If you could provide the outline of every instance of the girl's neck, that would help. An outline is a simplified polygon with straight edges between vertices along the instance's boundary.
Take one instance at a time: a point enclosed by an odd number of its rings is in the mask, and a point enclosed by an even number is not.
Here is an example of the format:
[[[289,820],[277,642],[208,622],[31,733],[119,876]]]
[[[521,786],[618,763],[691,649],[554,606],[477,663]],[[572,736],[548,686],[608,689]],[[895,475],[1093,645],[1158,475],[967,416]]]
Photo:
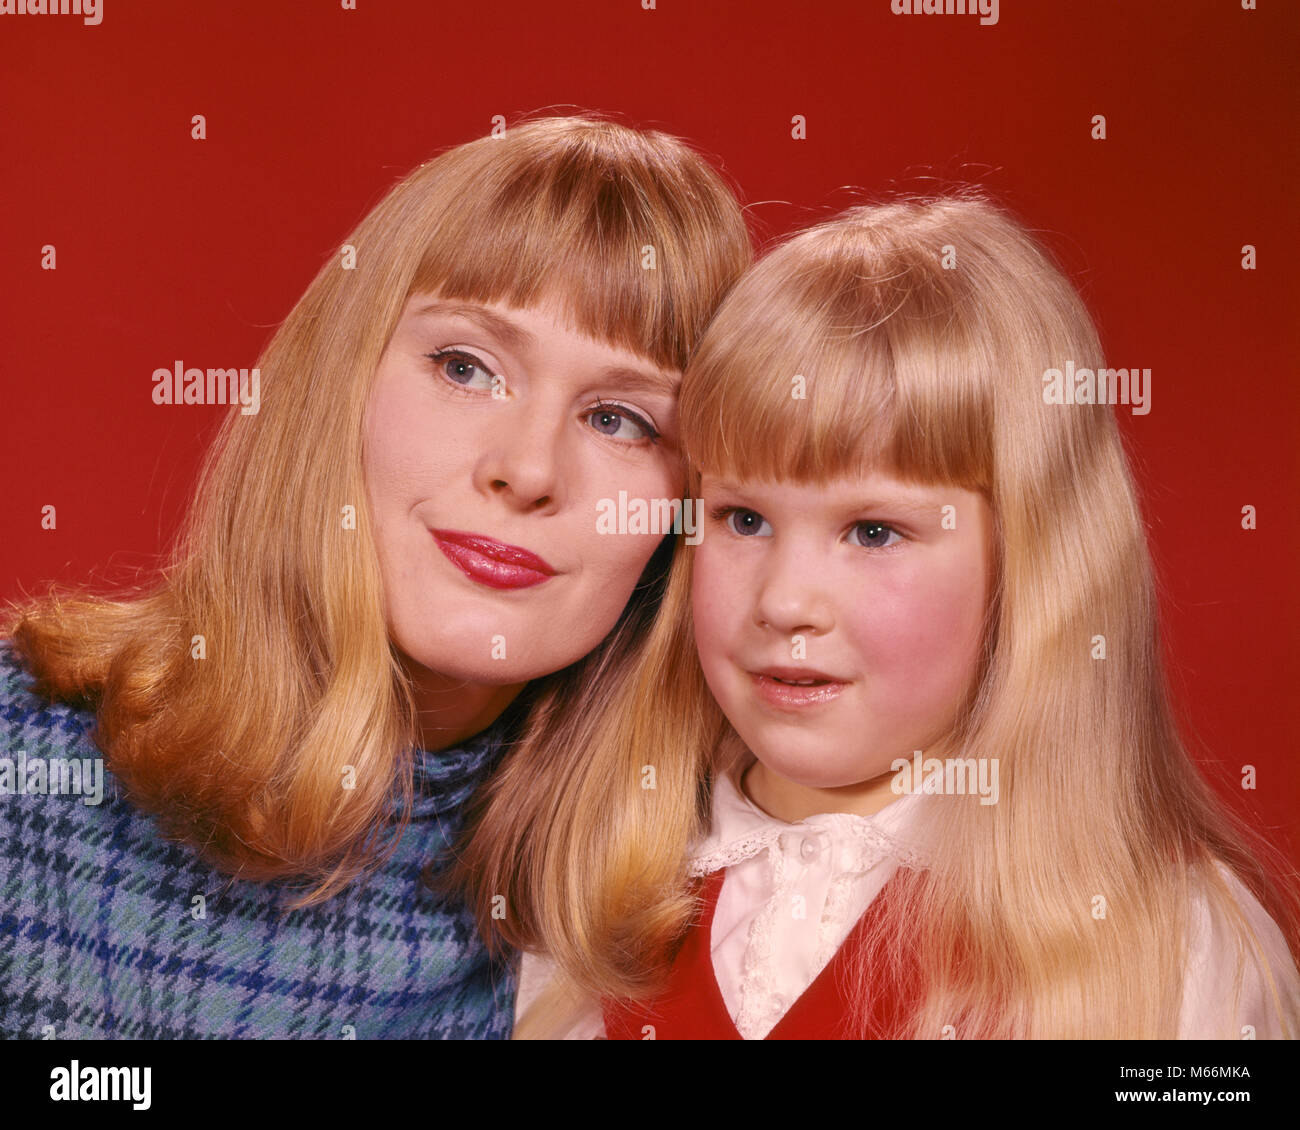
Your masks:
[[[895,775],[892,771],[862,782],[834,788],[817,788],[792,782],[773,773],[760,761],[756,760],[744,773],[740,782],[742,792],[757,806],[769,815],[786,822],[795,822],[817,814],[830,813],[846,813],[864,816],[873,816],[899,797],[890,787]]]

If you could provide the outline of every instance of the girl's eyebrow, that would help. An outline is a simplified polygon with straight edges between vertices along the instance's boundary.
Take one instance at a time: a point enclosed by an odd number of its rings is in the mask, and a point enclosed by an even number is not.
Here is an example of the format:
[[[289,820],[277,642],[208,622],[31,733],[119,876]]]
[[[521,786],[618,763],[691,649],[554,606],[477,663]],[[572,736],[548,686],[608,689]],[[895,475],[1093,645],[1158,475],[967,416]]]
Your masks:
[[[870,497],[863,502],[847,508],[855,512],[877,510],[898,512],[918,520],[922,520],[938,516],[943,504],[937,502],[929,503],[899,499],[891,501]]]
[[[470,303],[433,302],[416,309],[413,313],[418,316],[430,314],[463,318],[478,324],[501,340],[516,353],[526,352],[536,346],[536,336],[524,327],[495,311]],[[658,394],[675,399],[681,379],[658,370],[634,368],[622,365],[613,365],[601,369],[597,375],[599,380],[614,383],[630,390]]]
[[[870,495],[835,509],[849,513],[869,513],[873,511],[888,511],[902,514],[917,520],[931,519],[939,515],[944,504],[940,501],[926,502],[901,498],[890,499]],[[710,475],[707,486],[710,491],[742,495],[761,494],[765,484],[760,482],[749,483],[733,481]]]

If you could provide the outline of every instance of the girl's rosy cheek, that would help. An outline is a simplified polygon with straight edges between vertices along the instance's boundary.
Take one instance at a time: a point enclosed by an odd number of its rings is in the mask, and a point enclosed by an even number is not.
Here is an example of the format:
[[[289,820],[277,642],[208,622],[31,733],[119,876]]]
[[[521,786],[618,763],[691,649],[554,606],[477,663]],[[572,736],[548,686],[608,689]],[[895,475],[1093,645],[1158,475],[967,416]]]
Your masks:
[[[917,680],[931,681],[954,663],[954,646],[964,633],[965,619],[962,602],[953,600],[951,594],[938,593],[930,588],[902,593],[877,594],[872,598],[855,601],[852,615],[852,630],[856,645],[868,667],[884,675],[891,675],[903,684],[914,685]]]
[[[739,607],[740,595],[723,583],[721,570],[716,567],[717,562],[709,560],[701,545],[694,567],[692,594],[693,616],[697,642],[702,646],[718,645],[725,637],[727,632],[727,609]]]

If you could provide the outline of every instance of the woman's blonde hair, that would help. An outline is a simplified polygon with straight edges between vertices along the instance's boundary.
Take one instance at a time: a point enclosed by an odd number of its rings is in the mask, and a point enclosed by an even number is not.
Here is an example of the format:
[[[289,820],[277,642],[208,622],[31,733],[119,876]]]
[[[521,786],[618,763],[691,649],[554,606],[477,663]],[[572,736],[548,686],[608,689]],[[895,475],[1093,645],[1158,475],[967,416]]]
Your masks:
[[[693,492],[702,470],[732,479],[819,481],[881,469],[918,484],[948,484],[984,494],[995,518],[995,579],[978,676],[947,737],[926,755],[1000,759],[1001,798],[991,807],[962,796],[933,796],[927,833],[934,866],[900,871],[878,933],[866,939],[856,973],[859,1023],[864,1024],[869,979],[889,974],[918,995],[890,1035],[938,1038],[949,1024],[958,1037],[1170,1037],[1178,1034],[1191,894],[1202,889],[1244,953],[1255,952],[1281,1011],[1262,951],[1213,861],[1222,860],[1273,915],[1297,953],[1295,870],[1213,795],[1180,741],[1162,671],[1155,584],[1132,474],[1110,406],[1045,404],[1045,371],[1104,366],[1097,333],[1075,289],[1019,223],[971,191],[856,208],[790,238],[753,268],[722,304],[685,374],[679,411]],[[563,786],[499,823],[479,860],[486,887],[509,895],[509,919],[493,924],[514,943],[549,952],[568,987],[619,999],[653,995],[695,906],[685,869],[688,849],[707,827],[709,781],[745,751],[706,688],[693,645],[689,595],[692,553],[676,556],[660,612],[639,660],[595,712],[575,722]],[[515,780],[534,766],[519,756],[490,787],[516,804]],[[794,375],[805,378],[806,399],[791,398]],[[1105,636],[1105,659],[1093,658],[1096,636]]]
[[[442,153],[400,181],[349,235],[355,269],[333,258],[324,265],[260,358],[262,397],[257,415],[228,414],[203,467],[184,529],[158,581],[112,598],[58,591],[7,609],[4,628],[35,673],[40,693],[97,707],[97,740],[134,802],[158,814],[167,834],[190,843],[215,865],[250,878],[301,877],[314,885],[297,905],[322,900],[393,846],[391,806],[397,795],[410,801],[410,759],[419,733],[409,680],[388,637],[380,575],[366,503],[362,427],[373,375],[410,295],[429,293],[475,302],[529,306],[557,302],[579,332],[645,356],[665,368],[682,369],[717,303],[753,258],[750,240],[736,194],[709,162],[677,138],[588,115],[534,118]],[[658,594],[652,567],[615,629],[589,657],[529,688],[543,709],[539,741],[583,703],[568,687],[594,685],[625,665]],[[355,507],[355,529],[343,528],[343,507]],[[672,545],[667,542],[651,564],[661,570]],[[655,248],[654,270],[644,269],[647,246]],[[356,787],[341,788],[348,766]]]

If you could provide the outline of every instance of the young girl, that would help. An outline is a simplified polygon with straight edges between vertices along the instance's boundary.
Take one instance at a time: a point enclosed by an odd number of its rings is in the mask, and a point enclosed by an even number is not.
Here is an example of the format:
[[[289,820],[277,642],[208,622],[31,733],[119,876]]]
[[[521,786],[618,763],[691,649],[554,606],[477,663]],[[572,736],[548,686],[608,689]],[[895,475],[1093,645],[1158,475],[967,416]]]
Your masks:
[[[1020,225],[972,195],[854,208],[785,242],[747,275],[722,305],[683,379],[682,436],[707,524],[699,547],[679,553],[649,646],[611,708],[575,739],[563,796],[544,796],[512,827],[497,804],[522,762],[512,761],[488,792],[480,828],[491,835],[471,861],[512,907],[498,934],[551,960],[525,957],[518,1034],[630,1038],[1019,1037],[1105,1038],[1295,1036],[1300,1019],[1294,887],[1258,862],[1269,850],[1213,797],[1179,741],[1161,671],[1152,572],[1131,475],[1110,404],[1050,402],[1044,391],[1049,370],[1101,369],[1101,346],[1079,296]]]
[[[684,477],[675,437],[675,383],[710,315],[752,256],[744,219],[731,189],[700,155],[673,137],[581,115],[530,120],[449,150],[402,179],[322,268],[260,359],[260,409],[230,412],[205,466],[184,535],[159,579],[115,598],[59,593],[10,610],[0,668],[0,828],[9,864],[0,888],[0,1035],[15,1037],[504,1037],[513,1022],[513,978],[489,959],[463,903],[434,896],[427,886],[475,788],[491,773],[523,715],[535,707],[543,752],[628,664],[650,622],[671,541],[600,537],[591,518],[602,498],[678,496]]]

